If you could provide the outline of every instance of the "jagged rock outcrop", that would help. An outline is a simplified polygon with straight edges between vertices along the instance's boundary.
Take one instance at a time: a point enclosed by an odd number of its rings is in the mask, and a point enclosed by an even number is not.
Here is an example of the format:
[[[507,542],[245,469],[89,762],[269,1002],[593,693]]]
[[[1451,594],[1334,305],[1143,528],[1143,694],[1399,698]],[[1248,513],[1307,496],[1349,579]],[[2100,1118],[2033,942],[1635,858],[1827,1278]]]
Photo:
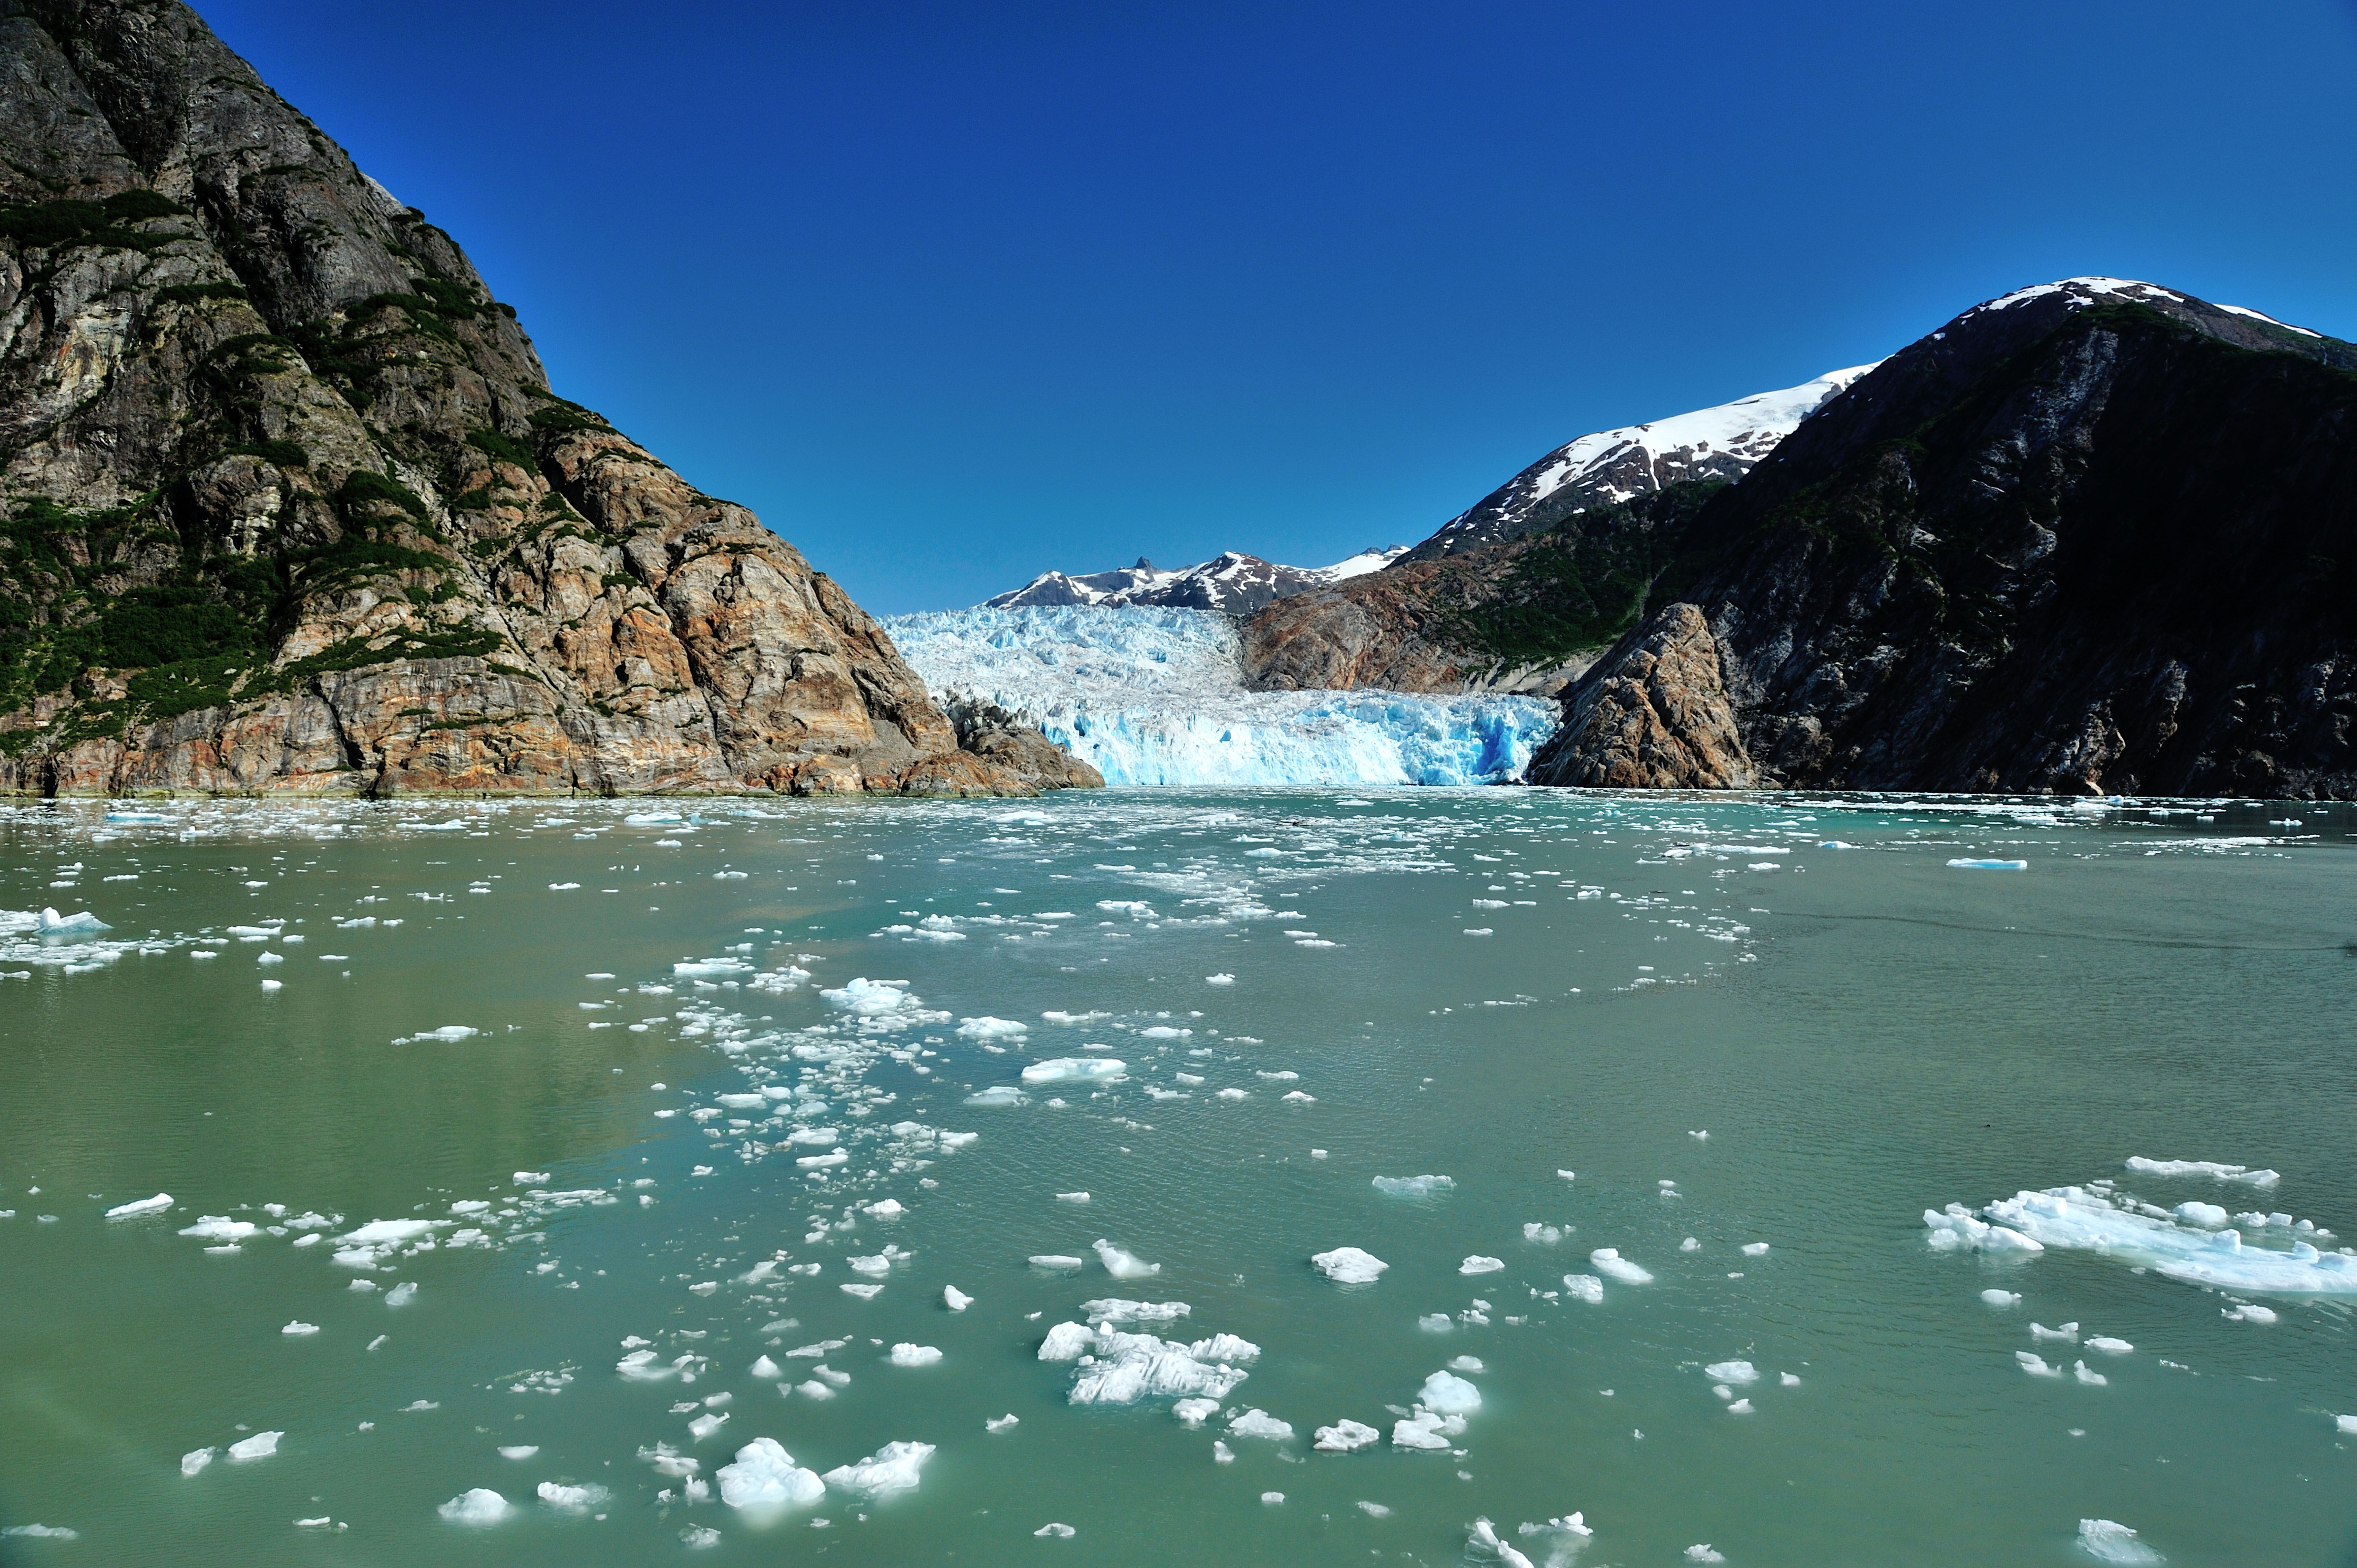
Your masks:
[[[703,494],[594,413],[554,395],[531,342],[450,238],[377,185],[175,0],[0,0],[0,791],[90,793],[165,789],[361,794],[418,790],[745,790],[1023,793],[1037,786],[969,750],[872,618],[743,508]]]
[[[952,691],[943,704],[954,725],[962,746],[1039,790],[1103,787],[1105,781],[1100,770],[1058,746],[1037,726],[1006,709],[963,691]]]
[[[2080,278],[1979,306],[1900,353],[1834,401],[1695,519],[1684,556],[1654,581],[1651,618],[1585,675],[1567,705],[1594,714],[1657,682],[1663,648],[1686,645],[1703,664],[1696,617],[1706,623],[1738,737],[1760,783],[1806,788],[2351,798],[2357,788],[2357,347],[2145,284]],[[1630,726],[1574,720],[1532,767],[1535,782],[1584,782],[1620,765]],[[1652,715],[1690,757],[1727,756],[1719,703],[1676,711],[1652,701]],[[1711,786],[1709,768],[1663,768],[1662,782]]]
[[[1719,648],[1699,608],[1684,603],[1669,606],[1607,658],[1609,671],[1581,683],[1547,752],[1548,774],[1534,782],[1618,789],[1742,789],[1759,784],[1726,692]]]

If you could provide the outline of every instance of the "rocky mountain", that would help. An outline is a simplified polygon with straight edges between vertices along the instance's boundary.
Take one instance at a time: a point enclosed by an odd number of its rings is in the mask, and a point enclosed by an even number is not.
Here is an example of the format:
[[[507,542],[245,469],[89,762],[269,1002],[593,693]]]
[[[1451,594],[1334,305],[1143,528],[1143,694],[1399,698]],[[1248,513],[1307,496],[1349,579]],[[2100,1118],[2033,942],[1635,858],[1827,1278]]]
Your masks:
[[[1818,408],[1875,368],[1870,364],[1832,371],[1791,389],[1758,393],[1724,404],[1644,424],[1582,435],[1550,453],[1405,553],[1407,561],[1434,560],[1547,531],[1587,510],[1621,503],[1679,483],[1740,478]]]
[[[2309,797],[2357,795],[2357,346],[2147,284],[2087,277],[2024,290],[1974,308],[1892,357],[1803,424],[1743,481],[1710,498],[1686,528],[1679,555],[1652,581],[1645,614],[1566,695],[1566,723],[1532,770],[1534,781],[1651,788],[1743,786]]]
[[[175,0],[0,0],[0,790],[71,794],[167,789],[352,794],[417,790],[714,790],[1028,792],[1025,776],[969,752],[874,620],[743,508],[705,494],[593,412],[553,393],[530,340],[449,237],[372,180]]]
[[[994,608],[1080,605],[1108,607],[1139,606],[1215,610],[1243,617],[1277,599],[1378,572],[1406,553],[1405,545],[1386,549],[1370,548],[1326,568],[1301,568],[1280,564],[1238,552],[1227,552],[1209,561],[1174,571],[1158,569],[1142,556],[1133,567],[1076,576],[1052,571],[1040,575],[1022,588],[992,597],[980,607]]]
[[[1636,425],[1583,435],[1547,455],[1375,575],[1309,591],[1255,615],[1245,633],[1245,667],[1254,684],[1269,690],[1375,686],[1426,692],[1491,689],[1553,695],[1632,622],[1676,529],[1710,489],[1740,478],[1807,418],[1874,366],[1831,371],[1802,385]]]

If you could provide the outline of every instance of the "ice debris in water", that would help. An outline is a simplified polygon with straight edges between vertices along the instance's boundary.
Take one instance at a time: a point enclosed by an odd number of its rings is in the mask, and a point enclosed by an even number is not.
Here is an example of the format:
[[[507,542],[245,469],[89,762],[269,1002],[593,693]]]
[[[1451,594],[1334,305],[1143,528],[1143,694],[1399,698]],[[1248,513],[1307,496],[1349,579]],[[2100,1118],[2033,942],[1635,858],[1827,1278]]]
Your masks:
[[[2025,870],[2028,864],[2026,860],[1975,858],[1951,858],[1946,863],[1947,866],[1953,868],[1989,870]]]
[[[1073,1404],[1129,1404],[1144,1398],[1223,1398],[1250,1375],[1240,1365],[1258,1359],[1260,1347],[1224,1332],[1188,1344],[1116,1328],[1066,1322],[1050,1328],[1039,1351],[1039,1360],[1077,1362],[1076,1375],[1067,1401]]]
[[[607,1487],[594,1484],[570,1485],[554,1482],[541,1482],[536,1488],[536,1494],[544,1504],[567,1511],[581,1512],[606,1503],[611,1495]]]
[[[1379,1191],[1393,1197],[1423,1197],[1454,1188],[1454,1179],[1446,1176],[1422,1175],[1410,1177],[1374,1176],[1372,1185]]]
[[[1098,1239],[1091,1244],[1109,1274],[1123,1280],[1145,1278],[1160,1273],[1161,1264],[1146,1262],[1134,1254],[1102,1239]]]
[[[2345,1251],[2321,1252],[2310,1241],[2295,1240],[2287,1250],[2246,1246],[2235,1230],[2212,1230],[2139,1211],[2127,1200],[2074,1186],[2033,1192],[2026,1190],[1984,1208],[1981,1218],[1955,1203],[1943,1213],[1924,1212],[1934,1247],[2038,1251],[2051,1247],[2089,1251],[2185,1283],[2249,1293],[2357,1296],[2357,1258]]]
[[[1169,1322],[1190,1316],[1192,1307],[1184,1302],[1154,1303],[1114,1298],[1100,1298],[1082,1303],[1080,1310],[1091,1324],[1151,1322]]]
[[[1428,1409],[1445,1415],[1468,1414],[1481,1405],[1481,1396],[1475,1385],[1452,1372],[1442,1370],[1431,1374],[1424,1382],[1418,1395],[1418,1402]]]
[[[194,1477],[212,1462],[216,1455],[216,1449],[210,1445],[183,1454],[180,1462],[181,1474],[185,1477]]]
[[[537,1444],[500,1445],[498,1450],[502,1457],[514,1461],[527,1460],[536,1455],[540,1450]]]
[[[963,1312],[974,1298],[953,1285],[945,1285],[943,1291],[943,1302],[948,1310]]]
[[[1684,1555],[1689,1561],[1706,1563],[1720,1563],[1726,1561],[1724,1554],[1717,1551],[1709,1543],[1697,1543],[1685,1549]]]
[[[281,1431],[270,1431],[255,1434],[229,1445],[227,1450],[228,1457],[233,1461],[248,1461],[275,1455],[279,1441],[285,1434]]]
[[[1017,1087],[1002,1085],[984,1089],[966,1098],[963,1102],[967,1107],[994,1108],[1018,1105],[1028,1103],[1028,1097]]]
[[[1051,1521],[1032,1532],[1035,1537],[1044,1538],[1067,1539],[1073,1537],[1077,1532],[1074,1527],[1057,1521]]]
[[[1232,1419],[1228,1428],[1230,1435],[1241,1438],[1287,1441],[1295,1437],[1295,1430],[1290,1423],[1271,1416],[1262,1410],[1253,1408]]]
[[[1057,1254],[1035,1254],[1028,1257],[1027,1261],[1031,1266],[1059,1272],[1077,1271],[1084,1266],[1084,1260],[1074,1256]]]
[[[989,1040],[1013,1037],[1028,1032],[1028,1026],[1021,1022],[985,1015],[962,1019],[955,1032],[961,1036],[979,1040]]]
[[[2096,1336],[2088,1337],[2084,1342],[2087,1348],[2108,1354],[2128,1354],[2135,1348],[2131,1343],[2115,1337]]]
[[[2109,1564],[2157,1564],[2164,1562],[2162,1555],[2138,1539],[2138,1531],[2111,1520],[2083,1519],[2079,1522],[2078,1546],[2093,1560]]]
[[[1346,1284],[1369,1284],[1376,1282],[1382,1273],[1390,1266],[1385,1262],[1357,1247],[1343,1247],[1311,1256],[1310,1262],[1330,1280]]]
[[[1604,1248],[1592,1251],[1589,1256],[1590,1264],[1600,1273],[1628,1283],[1639,1284],[1651,1283],[1653,1277],[1650,1273],[1633,1262],[1622,1258],[1617,1249]]]
[[[1020,1075],[1024,1084],[1031,1086],[1067,1083],[1099,1083],[1114,1081],[1125,1077],[1126,1064],[1118,1058],[1065,1058],[1049,1059],[1025,1067]]]
[[[104,1211],[103,1219],[113,1219],[158,1212],[170,1208],[175,1201],[170,1195],[160,1193],[150,1197],[119,1205]]]
[[[2009,1292],[1995,1288],[1982,1290],[1980,1299],[1988,1305],[1998,1308],[2008,1308],[2018,1304],[2022,1298],[2019,1293]]]
[[[1759,1374],[1754,1365],[1747,1360],[1731,1360],[1706,1366],[1704,1372],[1715,1381],[1731,1384],[1748,1384],[1757,1380]]]
[[[2040,1357],[2033,1353],[2017,1350],[2014,1354],[2017,1361],[2023,1370],[2033,1376],[2049,1377],[2060,1377],[2061,1369],[2049,1364]]]
[[[2279,1173],[2270,1169],[2255,1169],[2239,1165],[2203,1161],[2158,1160],[2132,1155],[2125,1163],[2125,1168],[2142,1175],[2176,1177],[2198,1176],[2257,1187],[2274,1187],[2279,1180]]]
[[[1460,1275],[1480,1275],[1502,1271],[1505,1265],[1501,1259],[1480,1255],[1469,1255],[1462,1261],[1459,1269]]]
[[[1019,1417],[1011,1412],[997,1418],[986,1418],[985,1423],[986,1432],[994,1434],[1009,1429],[1019,1424]]]
[[[2227,1309],[2222,1309],[2222,1316],[2230,1321],[2239,1321],[2260,1325],[2271,1325],[2278,1322],[2278,1316],[2273,1309],[2255,1304],[2244,1303]]]
[[[734,1463],[720,1467],[715,1475],[724,1504],[740,1509],[779,1509],[814,1503],[823,1496],[824,1484],[814,1471],[797,1466],[789,1453],[775,1440],[765,1436],[757,1438],[738,1450]]]
[[[929,1366],[938,1363],[942,1358],[942,1352],[937,1348],[919,1345],[909,1342],[899,1342],[893,1346],[888,1356],[889,1363],[898,1367],[910,1368]]]
[[[470,1526],[481,1526],[496,1523],[504,1519],[512,1511],[511,1507],[500,1494],[489,1488],[477,1487],[468,1490],[439,1505],[436,1511],[445,1520]]]
[[[1378,1429],[1350,1419],[1344,1419],[1332,1425],[1316,1429],[1314,1447],[1323,1452],[1349,1453],[1380,1442],[1383,1435]]]
[[[823,1478],[827,1486],[872,1499],[896,1491],[915,1489],[919,1485],[920,1466],[935,1451],[932,1444],[910,1442],[888,1443],[869,1458],[827,1471]]]
[[[1604,1298],[1603,1280],[1598,1276],[1587,1274],[1566,1274],[1563,1280],[1565,1291],[1569,1297],[1591,1305],[1599,1305]]]

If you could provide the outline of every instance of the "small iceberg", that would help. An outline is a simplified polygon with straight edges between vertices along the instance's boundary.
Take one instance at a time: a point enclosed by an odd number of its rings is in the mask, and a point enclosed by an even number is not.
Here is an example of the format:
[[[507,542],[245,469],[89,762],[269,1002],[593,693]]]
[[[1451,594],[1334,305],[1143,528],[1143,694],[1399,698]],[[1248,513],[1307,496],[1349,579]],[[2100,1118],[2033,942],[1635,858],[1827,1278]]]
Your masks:
[[[1945,864],[1949,868],[2007,871],[2027,870],[2027,860],[1959,857],[1949,859]]]

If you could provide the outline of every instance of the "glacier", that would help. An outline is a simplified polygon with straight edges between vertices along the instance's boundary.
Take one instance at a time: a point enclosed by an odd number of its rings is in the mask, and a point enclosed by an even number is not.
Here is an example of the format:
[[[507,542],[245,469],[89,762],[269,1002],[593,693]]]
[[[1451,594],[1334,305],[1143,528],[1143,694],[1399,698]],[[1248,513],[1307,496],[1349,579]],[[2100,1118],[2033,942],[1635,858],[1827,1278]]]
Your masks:
[[[1218,612],[1173,608],[1064,607],[951,610],[885,618],[885,629],[937,700],[948,705],[984,701],[1017,714],[1103,773],[1108,786],[1459,786],[1518,781],[1558,720],[1556,704],[1540,698],[1483,694],[1436,695],[1378,691],[1250,692],[1243,684],[1238,628]]]

